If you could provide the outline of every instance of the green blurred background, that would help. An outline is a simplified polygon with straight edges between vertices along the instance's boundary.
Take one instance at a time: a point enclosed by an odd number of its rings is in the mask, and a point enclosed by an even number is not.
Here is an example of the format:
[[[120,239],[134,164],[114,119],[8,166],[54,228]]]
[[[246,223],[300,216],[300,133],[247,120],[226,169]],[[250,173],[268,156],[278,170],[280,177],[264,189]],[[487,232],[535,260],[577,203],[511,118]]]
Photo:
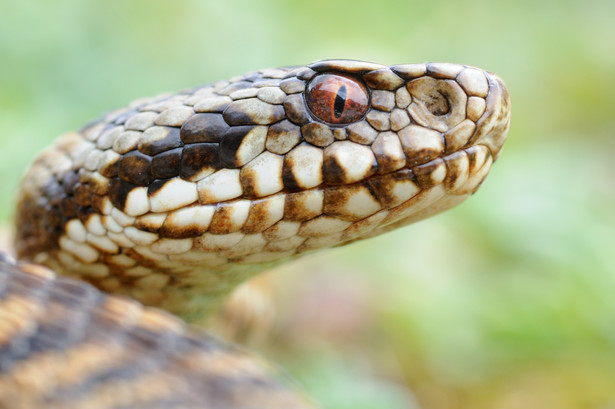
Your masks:
[[[311,395],[329,409],[406,408],[440,409],[615,408],[615,137],[615,4],[612,0],[473,1],[300,1],[108,0],[104,2],[73,0],[4,2],[0,6],[0,218],[9,227],[16,184],[27,163],[60,132],[76,128],[110,108],[122,106],[134,98],[185,88],[266,67],[307,63],[322,58],[356,58],[388,64],[431,61],[445,61],[475,65],[499,74],[509,85],[513,106],[513,123],[503,155],[476,196],[446,214],[367,242],[317,254],[281,268],[274,285],[278,310],[276,327],[260,349],[287,369]]]

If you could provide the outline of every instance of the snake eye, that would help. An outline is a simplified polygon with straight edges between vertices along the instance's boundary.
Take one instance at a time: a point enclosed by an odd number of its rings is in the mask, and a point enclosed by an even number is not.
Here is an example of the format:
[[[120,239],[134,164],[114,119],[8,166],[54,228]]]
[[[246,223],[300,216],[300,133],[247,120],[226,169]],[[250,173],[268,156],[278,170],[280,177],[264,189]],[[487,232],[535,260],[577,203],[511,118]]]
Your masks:
[[[313,115],[325,122],[332,124],[345,124],[358,121],[364,116],[368,108],[369,97],[366,87],[356,79],[347,76],[330,74],[323,74],[312,80],[308,86],[306,97],[307,103]]]

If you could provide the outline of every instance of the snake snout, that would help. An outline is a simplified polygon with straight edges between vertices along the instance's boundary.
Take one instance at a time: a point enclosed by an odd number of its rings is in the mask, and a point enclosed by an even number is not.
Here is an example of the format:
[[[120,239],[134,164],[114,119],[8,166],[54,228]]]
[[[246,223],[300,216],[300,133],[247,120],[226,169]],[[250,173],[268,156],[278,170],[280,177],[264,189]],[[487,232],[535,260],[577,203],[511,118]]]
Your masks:
[[[509,92],[503,80],[496,75],[491,73],[485,73],[489,83],[489,92],[486,98],[486,111],[477,123],[477,129],[472,141],[475,145],[482,144],[489,148],[489,150],[495,161],[498,158],[507,136],[510,125],[511,113],[511,104]]]

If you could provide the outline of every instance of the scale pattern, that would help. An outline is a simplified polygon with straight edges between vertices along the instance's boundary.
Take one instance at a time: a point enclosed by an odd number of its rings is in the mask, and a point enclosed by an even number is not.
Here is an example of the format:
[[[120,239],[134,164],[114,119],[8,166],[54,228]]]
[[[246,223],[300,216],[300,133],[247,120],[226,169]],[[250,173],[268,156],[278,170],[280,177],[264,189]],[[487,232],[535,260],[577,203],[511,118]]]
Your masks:
[[[338,245],[384,232],[456,205],[477,189],[497,157],[508,130],[510,106],[506,88],[497,76],[472,67],[442,63],[401,65],[390,67],[357,61],[332,60],[300,67],[263,70],[178,93],[134,102],[128,107],[108,114],[77,132],[66,134],[39,156],[23,180],[18,202],[18,257],[47,265],[59,273],[83,279],[104,290],[127,295],[149,305],[159,306],[190,320],[198,320],[238,283],[273,264],[312,250]],[[342,75],[361,83],[369,101],[363,116],[350,124],[329,124],[317,118],[306,103],[306,85],[323,74]]]
[[[188,327],[180,320],[143,304],[160,307],[191,321],[202,320],[236,284],[276,263],[319,249],[341,245],[387,232],[455,206],[477,190],[500,153],[510,123],[510,101],[505,85],[497,76],[473,67],[445,63],[411,64],[391,66],[348,60],[328,60],[301,67],[262,70],[186,91],[133,102],[129,107],[108,113],[77,132],[65,134],[38,156],[23,180],[18,197],[16,246],[19,258],[45,265],[17,264],[5,257],[0,257],[0,408],[312,408],[262,361]],[[98,289],[134,298],[126,299],[101,293]]]

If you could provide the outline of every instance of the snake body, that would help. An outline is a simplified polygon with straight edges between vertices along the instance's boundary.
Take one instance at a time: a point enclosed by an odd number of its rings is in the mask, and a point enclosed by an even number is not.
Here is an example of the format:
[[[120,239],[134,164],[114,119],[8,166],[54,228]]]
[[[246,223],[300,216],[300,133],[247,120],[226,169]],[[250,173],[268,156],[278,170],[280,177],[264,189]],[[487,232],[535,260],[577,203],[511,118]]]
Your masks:
[[[180,320],[145,305],[163,308],[189,321],[201,321],[236,284],[275,264],[317,249],[342,245],[403,226],[454,206],[476,191],[499,155],[509,127],[510,103],[506,87],[497,76],[469,66],[441,63],[388,66],[351,60],[326,60],[306,66],[263,70],[181,92],[133,102],[129,107],[109,113],[78,131],[63,135],[37,158],[22,182],[18,197],[16,249],[20,259],[47,266],[0,261],[0,407],[21,408],[53,407],[122,408],[127,407],[298,408],[310,406],[278,380],[265,363],[187,327]],[[104,291],[131,297],[134,301],[103,294],[84,281]]]

